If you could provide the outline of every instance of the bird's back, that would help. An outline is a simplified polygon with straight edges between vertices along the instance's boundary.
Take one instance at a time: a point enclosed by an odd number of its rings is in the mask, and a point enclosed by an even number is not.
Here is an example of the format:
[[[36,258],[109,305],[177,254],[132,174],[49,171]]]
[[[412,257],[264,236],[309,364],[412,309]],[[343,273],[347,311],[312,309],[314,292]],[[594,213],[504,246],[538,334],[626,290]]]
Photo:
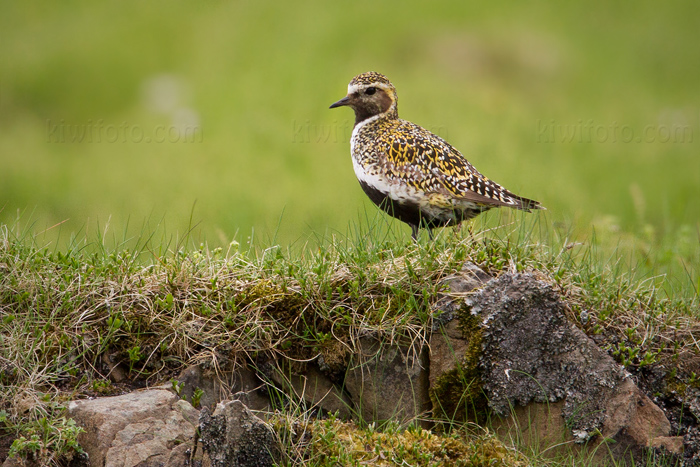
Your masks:
[[[367,178],[391,192],[400,191],[400,186],[416,192],[416,196],[422,196],[445,208],[485,209],[498,206],[507,206],[527,211],[540,208],[539,202],[516,195],[484,176],[456,149],[437,135],[411,122],[401,119],[380,118],[361,123],[353,132],[352,149],[353,161],[358,178]]]

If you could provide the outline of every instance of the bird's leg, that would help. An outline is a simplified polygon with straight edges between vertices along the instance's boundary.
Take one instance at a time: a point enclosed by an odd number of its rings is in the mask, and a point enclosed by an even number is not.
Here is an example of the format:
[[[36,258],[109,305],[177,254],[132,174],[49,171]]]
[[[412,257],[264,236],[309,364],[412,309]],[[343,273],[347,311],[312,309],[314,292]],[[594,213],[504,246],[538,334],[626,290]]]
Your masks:
[[[417,242],[418,242],[418,235],[419,229],[417,225],[410,224],[412,231],[412,239]]]
[[[477,240],[476,239],[473,232],[473,226],[470,222],[470,224],[468,224],[467,229],[469,236],[471,242],[473,243]]]

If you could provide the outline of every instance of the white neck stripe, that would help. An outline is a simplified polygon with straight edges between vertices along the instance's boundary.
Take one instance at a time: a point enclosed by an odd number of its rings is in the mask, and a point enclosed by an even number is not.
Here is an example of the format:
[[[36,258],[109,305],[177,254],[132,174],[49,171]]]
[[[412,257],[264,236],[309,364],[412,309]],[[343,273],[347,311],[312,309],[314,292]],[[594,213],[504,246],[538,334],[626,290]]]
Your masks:
[[[351,151],[354,155],[354,148],[355,140],[358,134],[362,127],[369,123],[378,119],[385,114],[378,114],[366,119],[359,123],[355,126],[352,132],[351,139]]]

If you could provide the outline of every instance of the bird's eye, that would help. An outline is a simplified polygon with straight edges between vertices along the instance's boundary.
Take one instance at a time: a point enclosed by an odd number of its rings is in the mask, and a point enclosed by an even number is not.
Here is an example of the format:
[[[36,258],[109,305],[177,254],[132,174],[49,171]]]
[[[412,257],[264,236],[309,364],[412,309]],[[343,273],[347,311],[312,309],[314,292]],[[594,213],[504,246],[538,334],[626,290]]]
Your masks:
[[[372,95],[376,93],[376,88],[374,87],[370,87],[365,90],[365,94],[370,95]]]

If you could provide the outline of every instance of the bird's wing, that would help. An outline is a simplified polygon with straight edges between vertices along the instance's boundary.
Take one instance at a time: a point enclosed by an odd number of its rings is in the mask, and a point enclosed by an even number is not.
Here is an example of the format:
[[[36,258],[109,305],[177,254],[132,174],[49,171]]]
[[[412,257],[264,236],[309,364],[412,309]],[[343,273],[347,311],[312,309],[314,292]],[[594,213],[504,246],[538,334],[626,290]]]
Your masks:
[[[389,161],[387,169],[397,179],[427,193],[432,193],[487,206],[517,206],[517,202],[509,197],[510,193],[502,187],[481,174],[454,148],[441,138],[416,125],[404,121],[401,130],[392,132],[393,137],[384,140],[384,151]]]

